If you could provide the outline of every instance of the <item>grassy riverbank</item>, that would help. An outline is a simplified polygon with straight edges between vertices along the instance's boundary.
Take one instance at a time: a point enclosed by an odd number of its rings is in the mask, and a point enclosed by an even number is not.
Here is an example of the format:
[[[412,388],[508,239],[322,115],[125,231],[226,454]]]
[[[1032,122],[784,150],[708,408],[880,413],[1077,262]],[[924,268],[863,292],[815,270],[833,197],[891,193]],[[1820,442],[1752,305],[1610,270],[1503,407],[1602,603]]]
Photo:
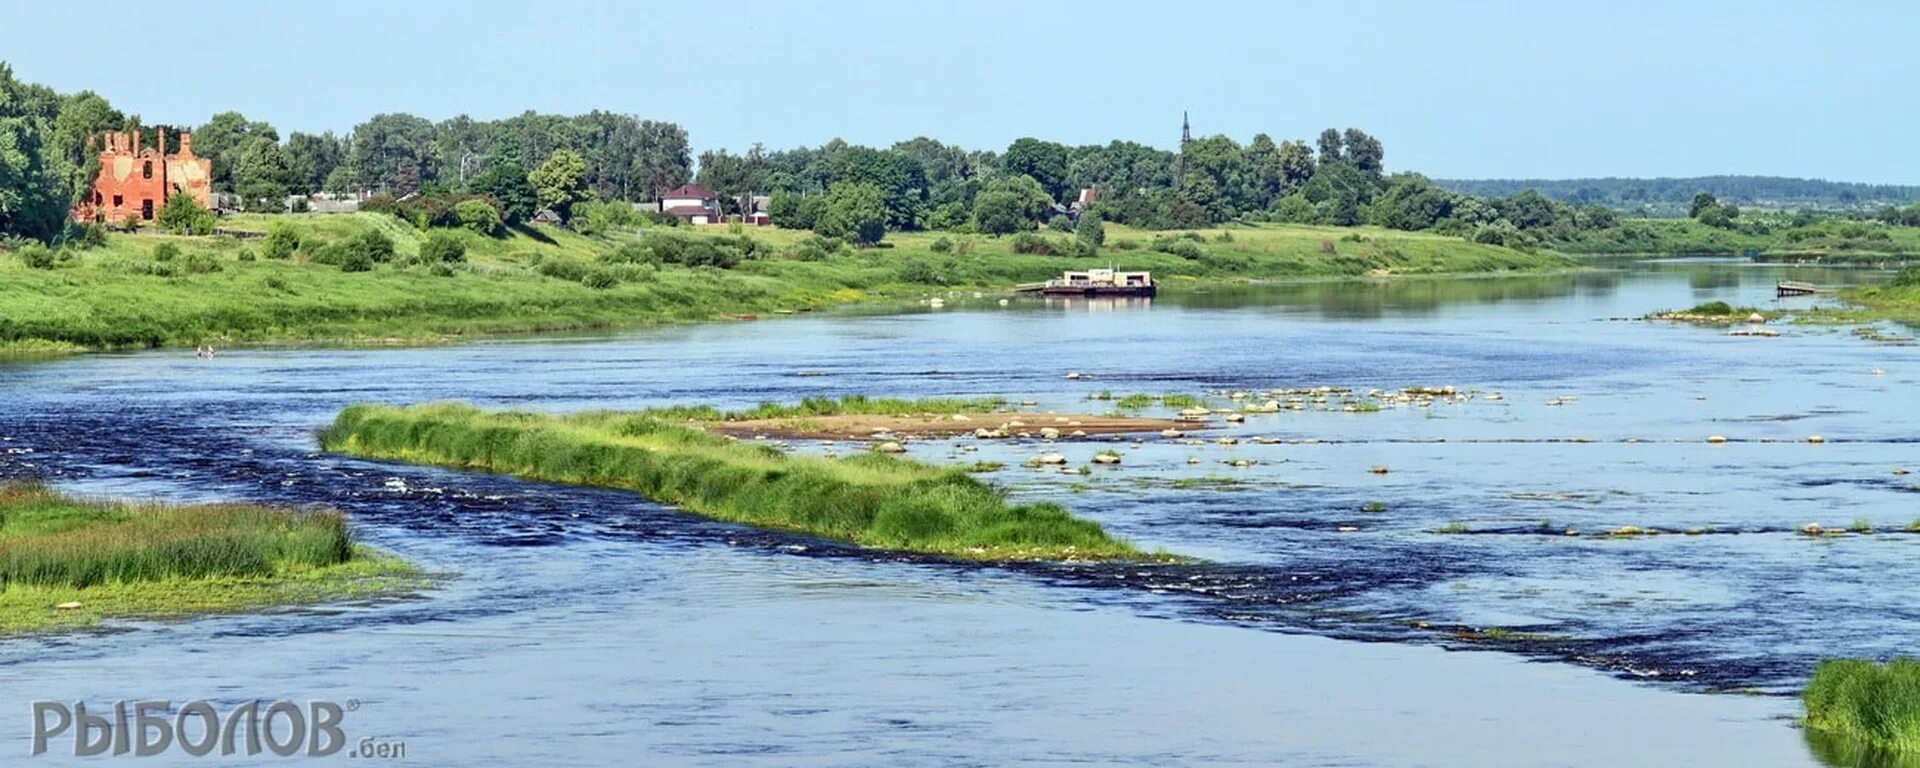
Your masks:
[[[201,613],[233,612],[276,605],[316,602],[380,594],[412,586],[418,579],[407,564],[353,544],[343,517],[337,512],[310,513],[239,504],[179,506],[86,500],[59,495],[33,483],[0,484],[0,635],[89,626],[107,618],[159,618]]]
[[[1278,225],[1157,234],[1110,226],[1106,249],[1087,257],[1015,252],[1014,239],[932,233],[890,234],[885,248],[825,249],[808,233],[755,227],[735,233],[726,227],[659,228],[589,237],[540,224],[492,238],[461,230],[433,230],[465,247],[461,261],[421,258],[429,236],[385,214],[348,215],[235,216],[222,221],[223,230],[264,233],[278,225],[300,240],[288,258],[274,258],[265,238],[112,235],[101,248],[64,250],[54,259],[0,253],[0,349],[64,350],[244,343],[365,343],[428,342],[466,335],[628,327],[820,308],[857,302],[911,301],[945,290],[999,290],[1056,276],[1063,270],[1112,265],[1151,270],[1170,287],[1245,280],[1404,274],[1491,273],[1569,268],[1570,260],[1422,233]],[[391,256],[362,271],[343,271],[329,246],[348,242],[375,231],[391,242]],[[1047,242],[1064,250],[1068,237],[1054,233]]]
[[[1754,255],[1772,261],[1797,261],[1832,264],[1877,264],[1920,256],[1920,228],[1888,225],[1880,222],[1833,219],[1829,218],[1796,225],[1787,220],[1755,223],[1732,229],[1709,226],[1693,219],[1629,219],[1609,228],[1578,231],[1551,244],[1563,253],[1589,255],[1644,254],[1697,255]]]
[[[785,454],[773,448],[742,443],[646,413],[592,412],[564,416],[481,410],[455,403],[404,407],[357,405],[344,410],[320,438],[326,450],[367,457],[508,474],[535,480],[624,489],[712,518],[836,539],[865,546],[982,560],[1085,559],[1143,558],[1148,556],[1054,504],[1012,505],[1000,491],[968,476],[962,468],[941,468],[910,460],[870,453],[841,459]]]
[[[1920,660],[1897,659],[1885,664],[1861,660],[1827,660],[1818,666],[1803,695],[1807,727],[1853,738],[1879,748],[1895,750],[1911,755],[1920,755]]]

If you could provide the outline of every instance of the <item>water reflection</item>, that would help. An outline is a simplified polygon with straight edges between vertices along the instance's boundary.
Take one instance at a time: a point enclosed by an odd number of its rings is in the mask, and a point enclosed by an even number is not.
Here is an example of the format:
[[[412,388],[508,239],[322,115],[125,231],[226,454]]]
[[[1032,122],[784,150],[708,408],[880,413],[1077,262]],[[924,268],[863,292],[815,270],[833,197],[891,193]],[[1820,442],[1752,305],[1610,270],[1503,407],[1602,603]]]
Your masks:
[[[1920,768],[1920,755],[1874,747],[1851,737],[1813,729],[1803,729],[1805,740],[1811,753],[1824,764],[1836,768]]]

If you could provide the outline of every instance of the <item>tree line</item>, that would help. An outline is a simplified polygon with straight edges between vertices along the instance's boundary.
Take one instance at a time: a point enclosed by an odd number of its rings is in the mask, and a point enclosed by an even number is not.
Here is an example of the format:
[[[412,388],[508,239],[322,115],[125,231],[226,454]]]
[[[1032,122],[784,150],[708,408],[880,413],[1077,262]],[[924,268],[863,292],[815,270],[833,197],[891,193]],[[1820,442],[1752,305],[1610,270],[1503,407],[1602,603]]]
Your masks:
[[[1694,196],[1702,192],[1739,205],[1781,207],[1874,208],[1920,202],[1920,186],[1881,185],[1769,176],[1724,175],[1681,178],[1583,178],[1556,180],[1536,179],[1451,179],[1435,181],[1446,189],[1481,196],[1509,196],[1531,188],[1556,200],[1577,204],[1600,204],[1624,210],[1682,213],[1691,208]]]

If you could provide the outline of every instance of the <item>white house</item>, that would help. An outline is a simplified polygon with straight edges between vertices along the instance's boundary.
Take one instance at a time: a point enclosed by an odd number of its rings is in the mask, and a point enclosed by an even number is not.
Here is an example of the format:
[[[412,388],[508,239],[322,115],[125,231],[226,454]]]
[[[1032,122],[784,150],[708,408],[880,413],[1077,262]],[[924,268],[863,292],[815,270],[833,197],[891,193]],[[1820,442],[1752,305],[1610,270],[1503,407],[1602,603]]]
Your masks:
[[[680,217],[694,224],[718,223],[722,220],[719,200],[715,194],[703,187],[693,184],[685,184],[662,195],[659,201],[659,210],[664,213]]]

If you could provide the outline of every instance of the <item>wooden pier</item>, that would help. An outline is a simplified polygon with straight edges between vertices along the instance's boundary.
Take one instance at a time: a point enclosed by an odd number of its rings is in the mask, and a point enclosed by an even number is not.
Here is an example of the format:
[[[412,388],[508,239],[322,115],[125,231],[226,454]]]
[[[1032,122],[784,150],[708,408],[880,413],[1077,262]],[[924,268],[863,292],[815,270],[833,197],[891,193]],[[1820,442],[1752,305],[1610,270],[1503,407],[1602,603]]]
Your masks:
[[[1822,292],[1820,288],[1810,283],[1791,281],[1779,281],[1776,287],[1777,297],[1802,296],[1814,295]]]

